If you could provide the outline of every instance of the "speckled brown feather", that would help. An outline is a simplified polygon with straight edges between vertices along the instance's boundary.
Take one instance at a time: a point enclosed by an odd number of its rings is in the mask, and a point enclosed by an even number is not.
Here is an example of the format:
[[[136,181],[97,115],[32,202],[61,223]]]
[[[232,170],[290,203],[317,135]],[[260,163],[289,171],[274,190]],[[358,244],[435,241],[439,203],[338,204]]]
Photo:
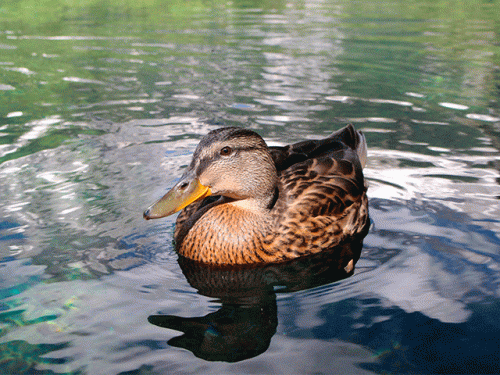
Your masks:
[[[231,199],[223,197],[209,197],[188,206],[179,215],[174,235],[179,253],[191,259],[212,264],[247,264],[280,262],[329,249],[360,233],[368,223],[368,202],[362,168],[356,149],[365,146],[363,136],[350,125],[325,139],[316,141],[307,141],[284,147],[270,147],[269,151],[276,166],[279,180],[277,198],[272,208],[264,212],[255,212],[235,207]]]

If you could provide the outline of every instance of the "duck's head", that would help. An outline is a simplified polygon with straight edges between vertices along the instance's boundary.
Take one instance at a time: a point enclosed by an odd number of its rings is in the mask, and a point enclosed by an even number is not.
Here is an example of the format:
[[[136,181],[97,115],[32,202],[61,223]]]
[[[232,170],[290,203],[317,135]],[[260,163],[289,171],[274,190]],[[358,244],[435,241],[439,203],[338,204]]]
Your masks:
[[[274,197],[278,181],[276,168],[265,142],[260,135],[252,131],[239,128],[230,127],[218,129],[210,132],[201,140],[194,153],[191,163],[176,185],[164,196],[144,212],[144,218],[153,219],[168,216],[180,210],[194,202],[210,195],[220,195],[242,202],[247,208],[264,209],[269,206]]]

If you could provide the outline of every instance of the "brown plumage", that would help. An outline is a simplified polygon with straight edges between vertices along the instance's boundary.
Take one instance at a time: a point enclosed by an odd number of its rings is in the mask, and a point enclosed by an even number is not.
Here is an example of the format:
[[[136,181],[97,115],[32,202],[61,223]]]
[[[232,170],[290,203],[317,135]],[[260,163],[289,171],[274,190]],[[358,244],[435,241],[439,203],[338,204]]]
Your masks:
[[[268,147],[260,136],[253,131],[237,128],[224,128],[213,131],[203,138],[194,153],[192,162],[178,183],[167,194],[144,213],[146,219],[164,217],[184,208],[177,220],[174,236],[179,254],[193,260],[220,265],[274,263],[316,253],[333,247],[363,231],[368,222],[368,202],[362,169],[366,161],[366,142],[363,134],[349,125],[324,140],[306,141],[283,147]]]

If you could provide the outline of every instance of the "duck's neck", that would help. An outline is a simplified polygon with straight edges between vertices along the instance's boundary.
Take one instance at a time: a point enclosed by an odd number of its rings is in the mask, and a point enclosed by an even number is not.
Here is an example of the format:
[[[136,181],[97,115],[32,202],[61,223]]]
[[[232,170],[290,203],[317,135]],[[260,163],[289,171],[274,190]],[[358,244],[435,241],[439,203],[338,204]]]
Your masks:
[[[250,212],[264,214],[268,214],[269,210],[273,208],[277,200],[279,195],[279,191],[277,187],[272,188],[266,195],[244,199],[235,200],[229,203],[227,203],[235,207]]]

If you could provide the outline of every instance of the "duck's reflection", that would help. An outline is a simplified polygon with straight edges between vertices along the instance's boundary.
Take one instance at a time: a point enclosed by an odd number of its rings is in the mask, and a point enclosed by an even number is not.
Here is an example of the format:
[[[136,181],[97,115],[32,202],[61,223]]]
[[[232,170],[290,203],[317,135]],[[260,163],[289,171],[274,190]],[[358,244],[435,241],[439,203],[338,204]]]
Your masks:
[[[189,282],[200,294],[218,299],[222,305],[219,310],[202,317],[184,318],[171,315],[152,315],[147,319],[154,325],[183,332],[182,336],[176,337],[168,341],[169,345],[188,349],[200,358],[211,361],[235,362],[257,356],[267,350],[278,323],[277,314],[276,293],[298,291],[337,281],[353,274],[355,264],[360,257],[364,233],[362,237],[320,254],[281,264],[249,268],[218,268],[197,263],[184,258],[178,260],[184,274]]]
[[[277,323],[277,307],[274,293],[269,293],[257,302],[248,304],[244,303],[228,303],[222,302],[222,307],[217,311],[200,318],[185,318],[169,315],[153,315],[148,318],[150,323],[163,327],[181,331],[184,335],[175,337],[168,341],[168,345],[188,349],[198,357],[210,361],[218,361],[235,362],[254,357],[264,352],[269,346],[270,340],[276,331]]]

